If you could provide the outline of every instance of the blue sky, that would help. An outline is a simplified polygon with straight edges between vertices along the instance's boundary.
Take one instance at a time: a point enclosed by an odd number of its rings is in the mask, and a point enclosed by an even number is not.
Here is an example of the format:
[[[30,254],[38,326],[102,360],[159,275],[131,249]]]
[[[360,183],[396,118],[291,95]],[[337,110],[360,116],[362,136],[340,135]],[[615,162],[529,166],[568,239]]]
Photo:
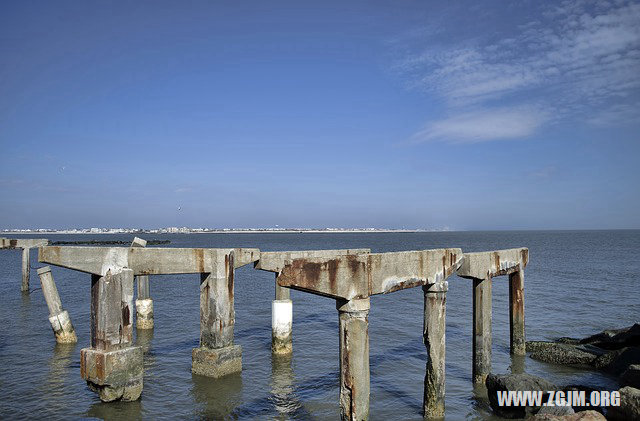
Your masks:
[[[23,2],[2,2],[0,14],[0,228],[128,227],[197,226],[214,227],[344,227],[486,229],[549,229],[640,228],[640,3],[623,1],[521,2],[389,2]]]

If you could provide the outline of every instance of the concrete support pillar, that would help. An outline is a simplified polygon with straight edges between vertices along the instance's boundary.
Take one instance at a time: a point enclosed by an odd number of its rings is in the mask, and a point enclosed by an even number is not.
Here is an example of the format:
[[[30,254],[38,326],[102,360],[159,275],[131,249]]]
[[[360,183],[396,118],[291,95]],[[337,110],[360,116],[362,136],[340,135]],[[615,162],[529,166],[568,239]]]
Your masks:
[[[484,384],[487,376],[491,370],[491,359],[492,337],[491,327],[492,319],[492,279],[489,277],[485,279],[473,279],[473,365],[472,374],[474,384]]]
[[[510,353],[514,355],[525,355],[525,325],[524,302],[524,271],[522,269],[509,275],[509,291],[510,303],[509,307],[510,315]]]
[[[60,298],[49,266],[47,266],[37,270],[38,275],[41,283],[43,294],[49,310],[49,318],[57,343],[73,343],[77,342],[77,337],[69,316],[68,312],[63,310]]]
[[[290,298],[290,289],[285,287],[281,287],[275,282],[275,299],[272,303],[272,352],[276,354],[290,354],[292,351],[292,302]],[[277,280],[278,274],[275,275]]]
[[[200,309],[201,331],[200,346],[192,350],[192,373],[217,378],[242,370],[242,353],[241,346],[233,344],[233,333],[235,321],[234,302],[234,273],[233,252],[225,256],[225,260],[216,264],[217,273],[202,274],[201,282]]]
[[[140,397],[143,386],[143,355],[141,347],[132,345],[133,282],[134,278],[132,269],[123,269],[116,271],[109,270],[105,276],[92,275],[91,292],[91,347],[81,349],[81,374],[91,389],[98,393],[101,400],[106,402],[115,400],[134,401]]]
[[[21,292],[29,292],[30,270],[30,248],[22,248],[22,277]]]
[[[340,394],[341,420],[368,420],[369,412],[370,377],[369,360],[369,344],[368,317],[370,306],[370,298],[364,299],[336,300],[336,306],[339,313],[340,375]]]
[[[153,302],[150,296],[149,277],[146,275],[140,275],[135,277],[137,281],[136,317],[136,327],[139,329],[151,329],[154,327],[153,310]]]
[[[439,418],[444,417],[445,411],[445,359],[446,345],[445,338],[446,316],[446,293],[448,289],[448,281],[423,286],[424,296],[424,325],[423,336],[428,355],[424,385],[424,395],[423,406],[425,418]]]

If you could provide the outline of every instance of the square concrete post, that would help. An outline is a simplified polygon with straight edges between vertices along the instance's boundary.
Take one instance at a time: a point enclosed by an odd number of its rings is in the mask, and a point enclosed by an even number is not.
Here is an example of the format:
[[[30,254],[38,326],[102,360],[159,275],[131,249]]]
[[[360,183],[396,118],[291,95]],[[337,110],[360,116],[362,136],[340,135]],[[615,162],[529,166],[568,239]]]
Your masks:
[[[192,373],[217,378],[242,370],[242,354],[241,345],[233,345],[235,320],[234,303],[234,260],[233,252],[224,255],[224,260],[219,259],[216,265],[216,272],[202,274],[201,280],[200,309],[201,331],[200,346],[192,350]]]
[[[154,327],[153,308],[153,301],[150,297],[149,279],[148,275],[141,275],[136,276],[137,284],[136,315],[136,327],[139,329],[151,329]]]
[[[30,272],[30,248],[26,247],[22,249],[22,277],[21,292],[29,292]]]
[[[57,343],[73,343],[77,342],[77,337],[69,316],[68,312],[63,310],[60,298],[49,265],[37,270],[38,275],[41,283],[43,294],[49,310],[49,320],[53,330]]]
[[[370,308],[370,298],[349,300],[337,299],[336,306],[339,313],[340,377],[340,395],[341,419],[351,421],[368,419],[369,413],[370,378],[368,316]]]
[[[290,354],[292,351],[292,302],[290,298],[290,289],[285,287],[281,287],[275,282],[275,299],[272,303],[272,352],[276,354]],[[276,272],[276,280],[278,275]]]
[[[484,384],[485,380],[491,369],[491,359],[492,337],[491,327],[492,319],[492,279],[488,277],[485,279],[473,279],[473,365],[472,374],[474,384]]]
[[[134,401],[140,397],[143,386],[143,359],[141,346],[132,346],[133,278],[133,271],[129,269],[121,269],[115,271],[109,270],[105,276],[92,275],[91,292],[91,347],[81,349],[81,374],[91,389],[99,393],[100,399],[107,402],[120,399],[124,401]]]
[[[525,325],[524,302],[524,270],[522,269],[509,275],[509,293],[510,329],[510,353],[514,355],[525,355]]]
[[[149,288],[149,279],[148,275],[140,275],[135,277],[137,284],[136,315],[136,327],[139,329],[151,329],[154,327],[153,312],[153,301],[151,300]],[[134,237],[131,246],[133,248],[146,247],[147,241],[138,237]]]
[[[446,293],[448,289],[448,281],[423,286],[424,296],[424,325],[423,336],[428,355],[424,385],[424,395],[423,406],[425,418],[440,418],[445,416],[445,373],[446,337],[445,333],[446,323]]]

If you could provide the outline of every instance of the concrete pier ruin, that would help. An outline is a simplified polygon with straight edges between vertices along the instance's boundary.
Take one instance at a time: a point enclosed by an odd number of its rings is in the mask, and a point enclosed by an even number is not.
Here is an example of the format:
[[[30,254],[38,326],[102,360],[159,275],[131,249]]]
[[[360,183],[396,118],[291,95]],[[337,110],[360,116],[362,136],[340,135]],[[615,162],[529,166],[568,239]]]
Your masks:
[[[49,266],[46,266],[37,270],[40,280],[44,297],[49,310],[49,320],[55,336],[57,343],[77,343],[77,337],[69,315],[67,311],[63,309],[60,297]]]
[[[429,356],[426,371],[423,408],[426,417],[440,416],[444,415],[445,359],[445,307],[446,279],[460,267],[463,257],[461,248],[337,256],[332,258],[304,258],[288,260],[277,279],[279,285],[335,299],[339,317],[340,371],[340,397],[341,419],[346,420],[368,420],[370,381],[368,315],[370,307],[370,296],[420,286],[426,287],[425,293],[424,338]],[[432,300],[430,289],[442,295]]]
[[[345,249],[343,250],[318,250],[296,251],[266,252],[261,252],[260,260],[254,263],[254,268],[260,270],[274,272],[276,277],[275,288],[275,298],[272,302],[272,352],[276,354],[288,354],[292,352],[292,328],[293,308],[289,288],[278,285],[277,279],[285,264],[285,261],[303,258],[331,258],[339,256],[356,254],[369,253],[371,249]]]
[[[138,289],[136,308],[139,329],[141,320],[153,326],[153,311],[146,311],[141,302],[150,301],[148,275],[200,273],[200,345],[192,351],[192,370],[194,374],[218,378],[242,370],[242,348],[234,342],[235,311],[234,290],[236,268],[254,262],[254,269],[276,273],[275,298],[272,304],[272,358],[292,358],[292,307],[290,288],[335,300],[339,326],[340,412],[343,420],[363,420],[369,418],[370,380],[369,357],[369,314],[372,296],[421,286],[424,305],[420,316],[423,321],[423,340],[428,356],[425,366],[423,402],[423,415],[427,418],[442,418],[445,412],[446,296],[449,286],[448,278],[453,274],[473,280],[473,355],[472,376],[475,384],[483,383],[491,368],[492,279],[498,276],[509,275],[510,329],[511,354],[525,355],[524,294],[524,270],[528,263],[528,249],[522,248],[465,254],[458,248],[381,253],[370,253],[369,249],[322,250],[265,252],[250,248],[146,248],[144,240],[136,238],[130,247],[66,247],[43,246],[39,247],[39,261],[91,274],[91,347],[81,350],[81,373],[91,389],[97,392],[103,401],[139,399],[143,386],[142,349],[133,343],[134,278]],[[63,332],[63,310],[49,267],[38,270],[51,317],[55,316]],[[51,321],[57,339],[59,332]]]
[[[142,350],[132,344],[133,276],[171,274],[201,274],[200,295],[200,317],[201,323],[200,346],[192,351],[192,371],[197,374],[213,377],[218,377],[241,370],[241,347],[233,344],[233,331],[235,320],[233,297],[235,268],[251,263],[259,258],[259,249],[233,249],[110,247],[67,247],[45,246],[39,248],[39,261],[91,274],[91,347],[83,349],[81,355],[81,372],[89,387],[98,392],[102,401],[139,399],[142,388]]]
[[[515,355],[525,355],[524,287],[524,269],[528,263],[529,256],[527,247],[512,249],[473,253],[465,253],[463,264],[457,272],[458,276],[473,280],[473,358],[472,375],[474,384],[483,384],[491,370],[492,322],[492,281],[495,276],[509,275],[510,329],[510,352]]]
[[[22,249],[22,275],[21,290],[24,294],[29,292],[30,273],[30,248],[38,247],[49,244],[49,239],[18,239],[0,238],[0,249]]]

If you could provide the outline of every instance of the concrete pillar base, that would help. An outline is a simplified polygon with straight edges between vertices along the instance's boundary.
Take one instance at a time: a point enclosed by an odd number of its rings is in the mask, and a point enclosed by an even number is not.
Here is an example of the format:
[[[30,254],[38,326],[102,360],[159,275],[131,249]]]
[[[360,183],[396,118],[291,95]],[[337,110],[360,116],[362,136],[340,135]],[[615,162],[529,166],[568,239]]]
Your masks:
[[[87,382],[91,390],[95,391],[103,402],[108,402],[116,400],[133,401],[139,399],[143,388],[143,356],[141,347],[137,346],[111,351],[106,351],[89,348],[81,349],[81,375]]]
[[[205,376],[216,378],[222,377],[242,370],[242,349],[240,345],[231,345],[227,347],[212,349],[204,347],[194,348],[192,352],[192,373]]]
[[[49,318],[57,343],[77,343],[77,337],[73,326],[70,319],[68,312],[65,310],[58,314]]]
[[[274,300],[272,303],[272,352],[276,354],[288,354],[292,353],[292,300]]]
[[[153,329],[154,325],[153,312],[153,299],[140,299],[136,301],[136,311],[137,315],[136,322],[136,327],[139,329]]]

